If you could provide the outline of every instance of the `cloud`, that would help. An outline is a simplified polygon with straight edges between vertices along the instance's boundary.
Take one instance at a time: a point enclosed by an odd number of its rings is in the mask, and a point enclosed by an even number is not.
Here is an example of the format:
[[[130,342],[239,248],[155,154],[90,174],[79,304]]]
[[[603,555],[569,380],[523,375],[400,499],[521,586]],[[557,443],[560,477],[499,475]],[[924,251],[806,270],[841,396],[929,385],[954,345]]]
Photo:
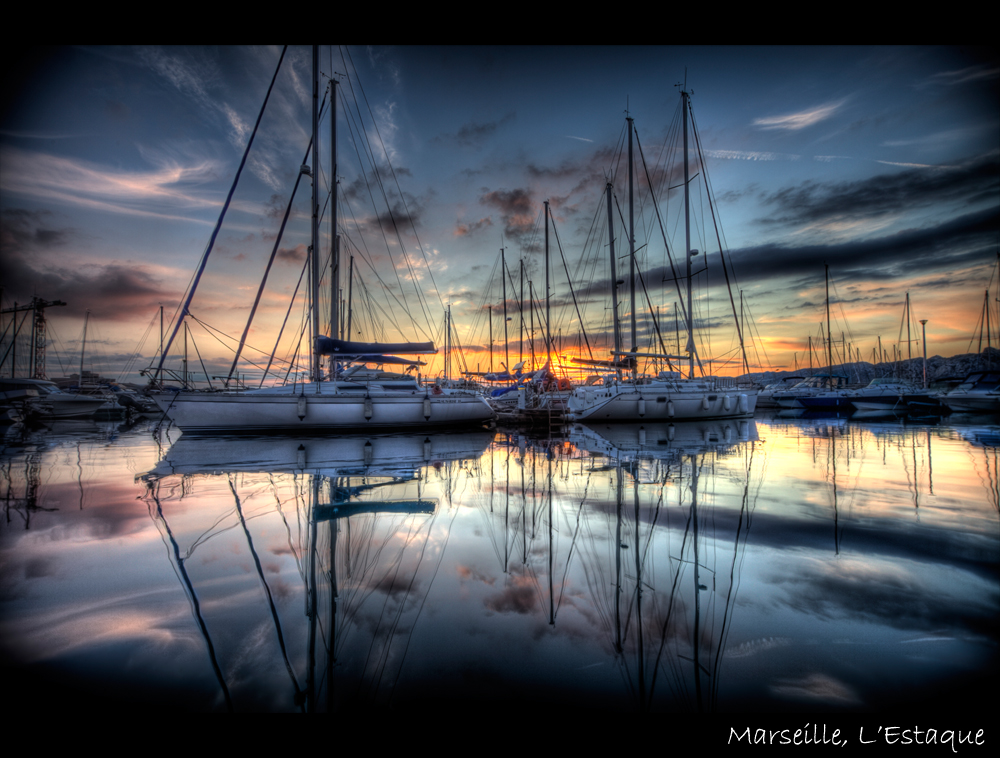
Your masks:
[[[487,216],[477,221],[470,224],[464,224],[457,221],[454,235],[461,237],[473,235],[485,229],[492,227],[493,223],[491,218]]]
[[[258,82],[269,82],[279,55],[277,48],[228,48],[225,55],[211,48],[191,47],[166,48],[140,47],[135,50],[141,63],[192,103],[194,113],[222,130],[236,154],[243,155],[259,111],[264,91],[253,86],[247,87],[232,86],[239,76]],[[294,51],[288,51],[282,64],[285,77],[293,79],[289,94],[275,87],[268,104],[268,120],[276,127],[258,131],[246,168],[273,190],[283,189],[279,166],[290,165],[286,152],[294,145],[293,153],[304,147],[308,139],[299,122],[304,91],[295,70],[298,62]]]
[[[874,217],[889,213],[911,212],[916,209],[950,203],[971,206],[985,202],[995,204],[1000,180],[1000,154],[992,153],[953,167],[946,167],[930,170],[919,168],[883,174],[855,182],[824,183],[809,181],[762,196],[763,203],[776,206],[778,212],[765,223],[804,224],[847,218],[855,220]]]
[[[989,260],[1000,225],[1000,209],[995,208],[969,213],[936,225],[908,229],[877,237],[830,244],[811,244],[795,245],[771,243],[731,251],[731,258],[743,283],[806,275],[810,280],[822,277],[823,262],[828,261],[835,265],[839,281],[865,281],[917,276],[924,273],[948,270],[956,272]],[[724,284],[721,268],[716,265],[709,269],[711,284]],[[660,268],[647,273],[647,282],[670,276],[668,268]]]
[[[1000,67],[993,63],[970,66],[962,69],[939,72],[925,80],[924,85],[934,84],[948,86],[952,86],[974,82],[992,81],[1000,77]]]
[[[811,126],[835,115],[846,102],[846,98],[838,101],[818,106],[794,113],[784,115],[759,118],[753,121],[751,125],[767,130],[781,129],[786,130],[799,130]]]
[[[538,203],[533,198],[532,190],[521,188],[511,190],[501,190],[485,191],[479,200],[482,204],[495,208],[499,211],[503,222],[505,235],[517,241],[522,242],[528,237],[533,229],[539,213]]]
[[[46,265],[45,269],[36,268],[39,252],[66,247],[74,239],[76,232],[70,228],[57,229],[50,226],[53,216],[50,212],[9,209],[3,211],[0,241],[0,277],[4,282],[5,298],[25,302],[36,292],[46,299],[67,301],[65,314],[81,315],[89,308],[94,318],[128,321],[134,319],[136,307],[153,309],[159,303],[172,306],[179,300],[179,293],[169,291],[149,267],[116,261],[90,264],[60,265]]]
[[[128,171],[114,169],[67,157],[24,151],[6,146],[0,155],[4,168],[0,178],[0,190],[6,194],[35,197],[46,201],[108,212],[188,221],[195,220],[177,213],[182,210],[217,207],[222,203],[216,198],[203,197],[192,191],[193,187],[216,178],[221,164],[208,158],[186,165],[171,159],[162,160],[158,167],[148,171]]]
[[[494,135],[499,129],[515,120],[515,113],[511,112],[496,121],[482,123],[470,122],[462,125],[454,136],[449,134],[446,138],[464,147],[480,148],[488,138]]]
[[[276,256],[278,260],[299,266],[304,262],[307,255],[307,244],[301,243],[292,248],[279,247]]]

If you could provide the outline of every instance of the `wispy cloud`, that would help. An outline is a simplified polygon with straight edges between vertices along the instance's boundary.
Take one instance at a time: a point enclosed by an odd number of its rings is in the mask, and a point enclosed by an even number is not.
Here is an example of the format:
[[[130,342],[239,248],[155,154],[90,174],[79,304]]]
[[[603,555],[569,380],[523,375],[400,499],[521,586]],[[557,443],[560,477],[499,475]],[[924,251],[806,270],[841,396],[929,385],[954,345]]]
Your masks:
[[[187,165],[169,162],[149,171],[132,172],[91,164],[77,159],[5,148],[2,154],[4,169],[0,178],[0,189],[5,193],[30,196],[60,203],[116,213],[188,220],[192,219],[174,214],[169,209],[214,207],[220,204],[218,200],[197,195],[184,188],[215,177],[219,168],[218,162],[206,159]]]
[[[459,237],[468,236],[493,226],[492,218],[488,216],[471,223],[457,223],[455,228],[454,235]]]
[[[799,130],[811,126],[832,116],[846,103],[846,99],[837,101],[794,113],[778,116],[773,116],[755,119],[751,125],[768,130],[778,129],[789,130]]]
[[[996,132],[997,125],[994,123],[987,126],[973,126],[942,131],[918,137],[907,139],[888,140],[881,143],[884,147],[895,147],[924,146],[937,147],[943,144],[967,143],[986,128],[992,133]]]
[[[800,160],[802,156],[794,154],[787,154],[763,151],[721,150],[705,150],[705,154],[709,157],[717,159],[730,160],[765,161],[773,161],[780,160],[795,161]]]
[[[369,128],[368,142],[376,148],[382,148],[378,152],[378,159],[380,163],[388,162],[394,164],[398,162],[399,153],[395,143],[395,138],[399,131],[399,125],[395,117],[397,106],[395,102],[389,102],[375,107],[375,118],[379,127],[373,126]]]
[[[480,148],[486,141],[500,130],[515,120],[517,115],[513,112],[509,112],[498,120],[487,122],[468,122],[462,125],[455,134],[445,134],[436,138],[434,142],[453,142],[463,147]]]
[[[1000,67],[994,64],[981,64],[960,69],[940,72],[929,77],[923,84],[939,84],[949,86],[958,85],[972,82],[993,80],[1000,77]]]
[[[237,152],[242,153],[249,139],[257,113],[249,103],[243,102],[236,106],[230,103],[231,96],[243,100],[232,88],[226,90],[225,79],[218,63],[209,52],[196,48],[165,49],[153,47],[142,47],[137,50],[140,60],[157,75],[194,103],[197,112],[222,126],[227,140]],[[272,137],[258,132],[255,150],[248,163],[249,170],[273,190],[283,189],[283,184],[273,166],[282,165],[282,151],[285,146]],[[281,142],[285,142],[289,136],[301,139],[301,129],[295,127],[290,117],[293,111],[285,96],[276,95],[270,109],[283,122],[278,131],[284,135]],[[271,60],[272,51],[248,47],[240,63],[245,67],[265,71],[277,62]],[[288,76],[292,79],[292,101],[301,100],[303,88],[290,55],[283,68],[291,72]]]
[[[876,162],[881,164],[911,168],[955,168],[951,167],[936,166],[929,164],[923,164],[904,162],[898,162],[883,160],[876,160]]]

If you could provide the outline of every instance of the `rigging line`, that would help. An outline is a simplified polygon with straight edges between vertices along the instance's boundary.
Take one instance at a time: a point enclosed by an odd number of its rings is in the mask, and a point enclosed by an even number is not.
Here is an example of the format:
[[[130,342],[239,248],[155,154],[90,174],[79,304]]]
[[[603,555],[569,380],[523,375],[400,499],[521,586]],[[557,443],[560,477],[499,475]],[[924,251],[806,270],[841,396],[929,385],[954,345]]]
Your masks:
[[[414,317],[406,303],[401,301],[388,287],[382,279],[372,262],[362,254],[363,258],[373,271],[387,293],[389,293],[410,319],[412,325],[421,332],[424,337],[429,339],[429,332],[423,329]],[[390,266],[396,279],[400,292],[404,292],[404,287],[399,275],[399,271],[397,267],[382,225],[379,223],[379,229],[383,239],[390,262]],[[430,324],[430,317],[418,292],[417,300],[420,305],[427,323],[428,330],[434,331]],[[374,207],[374,195],[366,172],[362,170],[362,177]],[[359,236],[364,238],[355,216],[355,223]],[[345,193],[344,202],[350,208],[350,202]],[[403,244],[399,241],[401,249]]]
[[[636,270],[650,313],[650,318],[654,326],[661,350],[665,354],[668,352],[665,345],[655,313],[653,306],[650,299],[640,267],[636,264]],[[667,358],[668,366],[673,370],[672,362]]]
[[[667,639],[667,635],[670,619],[677,594],[677,586],[682,572],[683,564],[675,572],[669,597],[669,601],[661,633],[661,641],[654,665],[652,677],[649,688],[649,698],[652,702],[661,660]],[[680,551],[682,558],[689,535],[692,523],[693,509],[689,508],[687,521]]]
[[[401,237],[398,226],[395,219],[382,178],[379,172],[377,162],[374,156],[374,151],[369,148],[368,153],[372,166],[372,175],[381,193],[395,235],[401,252],[403,252],[403,259],[414,283],[414,291],[418,302],[424,315],[429,329],[432,320],[427,306],[425,297],[416,284],[419,279],[414,271],[408,255],[405,252],[406,248]],[[392,169],[388,154],[379,132],[377,124],[372,113],[365,94],[362,87],[362,96],[365,100],[366,106],[368,106],[369,113],[372,117],[373,125],[381,145],[383,154],[395,179],[394,171]],[[367,133],[363,130],[359,129],[359,133],[363,138],[366,144],[369,144]],[[368,182],[368,178],[366,172],[362,171],[367,187],[371,195],[371,187]],[[392,261],[391,250],[386,240],[386,247]],[[400,195],[405,209],[405,199],[402,199],[402,193],[400,189]],[[385,239],[385,233],[380,223],[380,229]],[[357,85],[361,88],[360,79]],[[398,270],[396,274],[398,281]],[[402,290],[402,285],[400,282],[401,292]],[[440,300],[440,293],[438,292],[438,296]],[[408,209],[406,214],[409,215]],[[393,266],[395,269],[395,262]],[[411,319],[413,318],[411,314]],[[397,188],[398,190],[398,181]],[[353,86],[352,91],[353,94]],[[360,118],[360,110],[359,115]],[[443,310],[443,302],[442,307]]]
[[[720,255],[728,292],[745,366],[746,364],[746,356],[743,332],[736,308],[728,271],[725,259],[725,250],[720,229],[720,224],[716,216],[714,203],[712,203],[712,192],[700,137],[700,133],[694,120],[693,109],[689,109],[692,120],[692,129],[705,183],[707,199],[715,230],[717,239],[720,249]],[[736,277],[734,268],[733,278],[735,281]]]
[[[581,257],[581,264],[580,268],[585,269],[589,266],[589,276],[582,277],[587,283],[588,289],[592,287],[597,276],[597,271],[601,261],[606,260],[603,251],[603,244],[600,240],[604,237],[603,230],[603,196],[602,202],[596,204],[595,211],[584,244],[584,253]],[[588,257],[587,253],[588,249],[592,251]]]
[[[688,318],[685,299],[680,287],[681,278],[678,273],[671,253],[659,208],[659,204],[654,193],[652,181],[650,177],[643,150],[636,134],[636,141],[645,176],[653,198],[652,205],[655,211],[671,270],[677,293],[677,304],[681,311],[681,315],[684,321],[688,323]],[[696,352],[695,356],[701,366],[700,358]],[[693,329],[693,318],[691,321]]]
[[[375,161],[374,157],[370,152],[370,147],[367,143],[367,139],[363,137],[364,131],[361,126],[355,126],[349,118],[348,125],[352,138],[351,143],[354,145],[356,153],[360,160],[360,154],[358,148],[359,143],[365,148],[367,157],[370,163],[374,165]],[[401,293],[403,290],[403,285],[399,277],[399,273],[383,229],[380,223],[379,227],[397,284]],[[367,173],[362,164],[361,171],[361,175],[363,179],[374,209],[374,194],[369,183]],[[393,297],[410,319],[411,323],[416,326],[416,320],[406,304],[400,302],[393,294]],[[355,214],[351,213],[360,238],[364,241],[364,237],[362,233]],[[366,260],[375,272],[378,279],[387,292],[390,291],[376,271],[371,261]],[[345,102],[345,114],[350,113],[352,120],[354,116],[354,112],[348,109]],[[345,192],[343,200],[348,207],[350,207],[350,201]],[[354,139],[354,129],[357,129],[358,137]],[[428,337],[428,332],[421,330],[424,337]],[[428,329],[430,322],[425,311],[424,315],[428,322]],[[376,210],[375,215],[378,215]],[[367,253],[367,242],[366,247]]]
[[[400,601],[393,619],[389,624],[388,637],[381,657],[383,662],[379,668],[378,680],[373,683],[376,694],[381,687],[381,681],[388,663],[390,650],[407,602],[412,591],[430,539],[430,532],[436,518],[432,515],[426,523],[428,526],[426,535],[415,567],[401,601]],[[410,627],[407,643],[412,639],[416,621]],[[401,659],[397,672],[397,678],[403,663]],[[438,567],[443,557],[443,553],[439,558]],[[422,526],[417,529],[418,534],[422,530]],[[389,697],[391,701],[392,690]]]
[[[736,529],[733,551],[733,559],[730,569],[729,582],[721,627],[722,628],[712,668],[712,686],[710,690],[713,703],[717,701],[719,682],[719,669],[721,665],[723,651],[725,650],[731,628],[730,617],[735,595],[738,591],[738,579],[736,575],[740,543],[740,536],[743,529],[744,514],[746,514],[746,530],[744,534],[744,556],[750,526],[751,516],[748,504],[750,480],[750,472],[752,465],[753,454],[751,450],[742,499],[739,519]]]
[[[366,245],[364,249],[353,243],[352,239],[345,234],[342,239],[348,250],[352,249],[356,251],[358,256],[369,265],[379,282],[383,286],[383,291],[391,295],[395,298],[390,289],[381,278],[370,258],[370,250],[369,252]],[[368,300],[368,308],[369,312],[365,314],[371,323],[373,320],[370,311],[372,307],[372,297],[367,287],[364,282],[360,269],[355,269],[355,276],[363,289],[364,293],[358,295],[363,301]],[[383,309],[388,321],[395,327],[400,334],[404,334],[392,313]],[[405,304],[400,304],[405,313]],[[349,199],[345,198],[345,203],[349,204]],[[361,334],[360,326],[356,333]],[[363,235],[360,242],[365,243]],[[359,308],[360,311],[364,312],[364,308]],[[381,304],[378,308],[382,309]]]
[[[293,293],[274,347],[271,352],[270,358],[259,383],[258,388],[262,387],[271,367],[292,308],[293,306],[304,275],[309,263],[308,255],[306,256],[300,276]]]
[[[123,369],[118,375],[118,382],[122,381],[124,377],[131,372],[136,362],[139,358],[145,342],[153,328],[158,314],[155,311],[145,331],[138,342],[134,352],[129,358]]]
[[[581,500],[577,515],[575,527],[566,559],[566,563],[563,575],[564,581],[560,583],[560,590],[555,609],[555,616],[558,616],[566,586],[565,578],[569,573],[574,552],[574,548],[576,544],[580,529],[580,520],[585,500]]]
[[[154,486],[151,482],[148,492],[155,503],[157,516],[166,531],[172,547],[176,568],[181,574],[183,578],[183,582],[200,628],[207,645],[212,667],[223,693],[228,711],[233,712],[233,705],[224,675],[219,664],[207,625],[201,612],[201,608],[191,580],[184,565],[184,561],[181,557],[178,543],[164,516],[158,493],[159,489],[159,482]]]
[[[244,330],[241,336],[237,350],[226,380],[227,385],[235,371],[264,289],[271,268],[279,248],[296,193],[298,189],[302,175],[301,170],[297,176],[268,261]],[[312,147],[313,138],[311,137],[300,165],[305,165]]]
[[[419,238],[416,228],[411,221],[411,228],[417,241],[417,245],[420,250],[433,286],[443,311],[444,304],[441,298],[440,291],[433,276],[433,272],[427,259],[426,252]],[[386,161],[400,197],[404,209],[409,219],[410,213],[404,195],[399,185],[398,179],[395,173],[394,169],[383,144],[383,151],[386,156]],[[359,77],[358,85],[370,113],[372,112],[363,87]],[[375,128],[381,144],[382,140],[377,124],[372,116]],[[349,49],[347,49],[348,56],[354,66]]]
[[[459,510],[455,509],[445,537],[444,543],[439,551],[439,559],[431,576],[427,591],[424,595],[418,608],[410,628],[410,633],[407,638],[400,660],[396,676],[393,682],[389,697],[390,704],[403,668],[412,637],[418,621],[442,563],[450,538],[454,531],[453,526]],[[430,538],[430,528],[428,528],[428,534],[418,560],[418,568],[422,561],[426,545]],[[412,579],[416,580],[416,570]],[[407,587],[407,595],[411,588]]]
[[[360,692],[363,685],[367,684],[372,697],[376,696],[379,685],[376,681],[376,676],[380,682],[382,673],[387,662],[388,648],[392,642],[392,635],[398,624],[399,615],[401,611],[398,606],[395,620],[385,622],[388,626],[387,637],[384,648],[376,653],[375,646],[379,633],[382,629],[389,601],[392,597],[392,593],[387,592],[377,619],[368,652],[362,667],[362,672],[367,672],[370,663],[373,669],[370,681],[366,683],[363,679],[359,679],[357,688]],[[400,552],[393,562],[392,574],[388,586],[395,587],[403,559],[403,552],[413,540],[415,531],[419,533],[420,529],[411,523]],[[389,569],[383,575],[384,579],[389,577]],[[399,605],[405,605],[405,592],[404,602]]]
[[[234,484],[232,476],[229,476],[229,485],[235,500],[237,513],[260,579],[264,588],[277,635],[279,646],[298,701],[301,691],[293,669],[289,661],[279,618],[272,594],[263,572],[258,554],[253,544],[252,539],[243,514],[241,503]],[[301,707],[304,712],[304,703]]]
[[[470,340],[478,342],[483,342],[481,335],[481,331],[485,322],[487,329],[491,328],[492,320],[490,310],[491,303],[485,302],[492,298],[492,284],[502,257],[499,253],[495,258],[493,267],[488,277],[489,285],[483,289],[482,295],[475,309],[472,324],[469,330]],[[487,348],[491,349],[492,345]]]
[[[579,321],[590,359],[594,359],[590,343],[585,328],[570,274],[557,229],[554,218],[551,218],[552,226],[557,245],[564,268],[571,293],[575,310]]]
[[[748,305],[746,305],[747,314],[749,318],[750,326],[749,330],[751,339],[751,343],[756,359],[758,367],[763,367],[763,365],[771,366],[770,359],[767,353],[765,343],[761,338],[752,311]],[[758,345],[764,354],[764,361],[761,360],[760,352],[758,352]]]
[[[411,323],[426,339],[431,340],[431,335],[424,331],[422,327],[415,321],[409,312],[405,303],[400,301],[398,297],[391,290],[382,278],[377,269],[365,253],[358,249],[359,256],[370,268],[378,281],[382,286],[384,292],[390,295],[395,302],[400,305],[411,319]],[[400,326],[391,312],[387,311],[379,304],[378,307],[392,324],[401,334],[406,334]],[[366,286],[365,290],[371,300],[370,292]],[[360,282],[361,278],[360,271],[356,271]]]
[[[309,320],[304,318],[302,324],[298,338],[292,345],[293,350],[291,359],[287,359],[288,366],[282,383],[287,384],[288,378],[291,372],[298,364],[300,360],[301,346],[302,340],[309,326]]]
[[[467,361],[465,357],[463,347],[458,334],[454,319],[450,318],[449,320],[450,328],[454,340],[453,347],[457,346],[459,362],[461,364],[463,373],[468,371]]]
[[[194,279],[190,286],[188,294],[170,337],[161,354],[155,377],[161,372],[165,358],[176,336],[184,317],[189,311],[189,307],[206,266],[210,255],[237,186],[276,80],[287,48],[287,44],[282,49],[277,66],[252,132],[249,139],[235,177]]]
[[[205,375],[209,388],[213,389],[210,376],[205,365],[199,350],[192,334],[192,345],[194,346],[197,357],[198,355],[199,362]]]

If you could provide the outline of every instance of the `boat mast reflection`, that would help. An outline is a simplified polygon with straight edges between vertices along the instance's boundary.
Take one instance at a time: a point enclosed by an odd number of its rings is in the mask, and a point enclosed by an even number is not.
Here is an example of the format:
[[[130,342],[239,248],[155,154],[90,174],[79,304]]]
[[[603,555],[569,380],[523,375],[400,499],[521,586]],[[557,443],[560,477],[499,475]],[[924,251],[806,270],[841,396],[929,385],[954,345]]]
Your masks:
[[[731,422],[620,426],[595,429],[578,424],[569,437],[579,447],[601,457],[607,470],[613,468],[615,494],[613,619],[609,619],[614,656],[637,709],[643,713],[664,705],[664,697],[679,707],[685,702],[696,711],[714,710],[718,699],[720,673],[732,609],[738,592],[740,563],[748,535],[752,511],[750,485],[756,428],[752,421],[741,426]],[[722,544],[713,528],[701,531],[702,476],[714,477],[716,457],[743,453],[747,456],[728,578],[719,576],[715,555]],[[598,578],[604,572],[598,550],[590,550],[588,575]],[[601,581],[590,581],[595,608],[610,607],[600,595]],[[658,694],[661,674],[667,678],[669,694]],[[726,585],[719,619],[720,581]],[[691,664],[690,675],[685,675],[683,660]],[[673,546],[678,532],[682,535],[679,549]],[[716,491],[711,486],[708,499],[715,501]],[[626,493],[631,488],[631,509]],[[690,567],[690,583],[684,579]]]
[[[254,565],[276,637],[278,652],[290,682],[292,705],[303,712],[335,710],[346,702],[390,700],[436,567],[432,567],[430,582],[418,582],[439,502],[422,496],[421,489],[428,471],[438,471],[450,478],[452,468],[481,456],[493,435],[478,431],[461,434],[363,436],[331,439],[274,437],[241,440],[237,445],[226,439],[181,437],[152,471],[143,476],[150,513],[169,546],[173,565],[187,596],[227,709],[239,711],[240,693],[233,690],[232,650],[217,651],[197,588],[186,564],[196,549],[238,525]],[[264,488],[274,490],[276,507],[287,529],[281,502],[295,501],[301,531],[297,546],[289,542],[302,583],[305,606],[305,640],[288,641],[275,593],[250,525],[253,520],[268,515],[258,507],[249,513],[245,505]],[[203,496],[220,480],[226,482],[235,510],[192,538],[185,554],[168,521],[163,502]],[[345,642],[356,628],[371,636],[366,656],[342,656]],[[335,677],[346,677],[357,685],[340,693],[335,687]],[[416,486],[416,497],[405,496]],[[305,567],[298,556],[308,555]]]

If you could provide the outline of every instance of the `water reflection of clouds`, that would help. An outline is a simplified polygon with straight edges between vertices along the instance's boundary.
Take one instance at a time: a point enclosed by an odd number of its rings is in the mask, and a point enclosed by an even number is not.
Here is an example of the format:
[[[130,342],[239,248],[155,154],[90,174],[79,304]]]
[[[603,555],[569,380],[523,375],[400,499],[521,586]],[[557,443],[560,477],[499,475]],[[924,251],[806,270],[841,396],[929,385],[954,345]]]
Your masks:
[[[863,703],[855,691],[844,683],[828,675],[817,673],[812,673],[796,679],[780,679],[771,683],[770,688],[773,694],[779,697],[801,701],[813,701],[821,703],[832,703],[840,705],[855,706]]]
[[[18,618],[4,623],[4,635],[19,651],[19,657],[25,662],[57,659],[81,651],[128,642],[138,642],[161,649],[198,646],[199,642],[188,627],[189,610],[172,587],[151,592],[115,598],[96,603],[70,603],[32,613],[20,614]]]
[[[1000,595],[995,584],[954,567],[895,559],[891,562],[878,558],[841,556],[834,561],[817,558],[796,560],[794,572],[789,565],[771,568],[767,581],[785,589],[784,605],[795,612],[815,618],[860,621],[910,631],[928,631],[957,625],[975,633],[984,633],[1000,612]]]

